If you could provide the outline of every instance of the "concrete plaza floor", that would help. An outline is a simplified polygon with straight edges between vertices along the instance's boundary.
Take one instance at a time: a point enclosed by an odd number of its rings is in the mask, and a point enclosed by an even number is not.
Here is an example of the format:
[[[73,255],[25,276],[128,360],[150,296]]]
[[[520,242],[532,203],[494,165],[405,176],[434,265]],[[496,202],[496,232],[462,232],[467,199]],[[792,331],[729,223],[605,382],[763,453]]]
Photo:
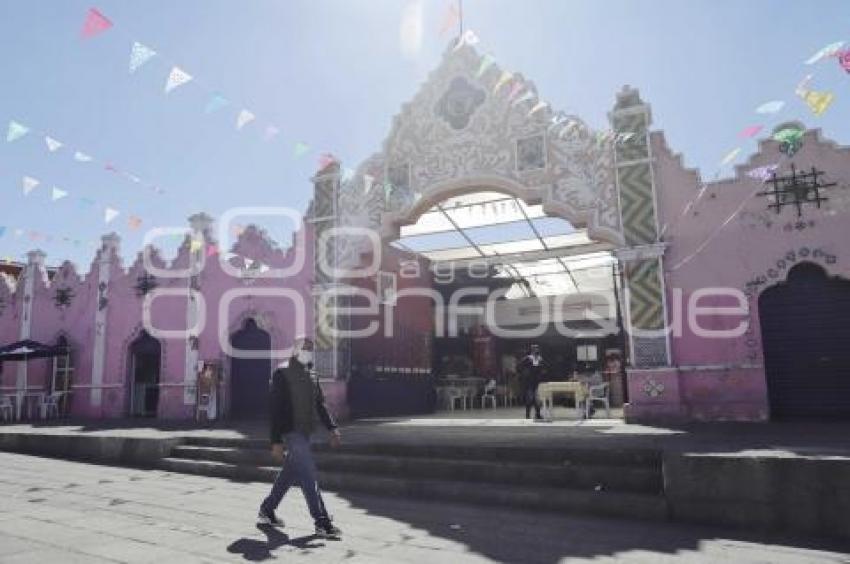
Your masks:
[[[247,483],[164,472],[108,467],[0,452],[0,559],[2,563],[147,562],[166,563],[270,561],[303,562],[521,562],[525,563],[592,562],[662,563],[667,562],[716,562],[793,564],[850,562],[849,547],[826,541],[800,540],[783,535],[763,536],[712,528],[575,517],[441,503],[378,498],[369,496],[325,494],[325,501],[345,535],[339,541],[313,538],[311,523],[299,491],[292,490],[278,512],[288,522],[285,529],[258,528],[254,523],[257,504],[267,491],[268,484]]]

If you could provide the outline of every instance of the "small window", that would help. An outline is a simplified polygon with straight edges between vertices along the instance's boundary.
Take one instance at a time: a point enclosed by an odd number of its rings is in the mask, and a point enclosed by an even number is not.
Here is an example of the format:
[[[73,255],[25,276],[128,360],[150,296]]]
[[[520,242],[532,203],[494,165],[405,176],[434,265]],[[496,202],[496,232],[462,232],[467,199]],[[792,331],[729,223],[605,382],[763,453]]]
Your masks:
[[[598,351],[597,346],[592,344],[586,345],[577,345],[576,357],[578,361],[587,362],[593,362],[598,360]]]

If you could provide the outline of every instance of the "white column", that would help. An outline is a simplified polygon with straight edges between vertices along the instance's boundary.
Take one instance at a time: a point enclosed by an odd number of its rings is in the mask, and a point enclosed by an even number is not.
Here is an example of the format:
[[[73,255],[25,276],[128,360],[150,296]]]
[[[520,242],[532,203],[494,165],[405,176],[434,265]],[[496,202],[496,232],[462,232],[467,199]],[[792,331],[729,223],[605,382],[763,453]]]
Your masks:
[[[28,261],[24,273],[23,298],[23,309],[19,337],[20,341],[31,338],[32,318],[32,309],[36,276],[41,275],[44,271],[45,258],[46,256],[44,252],[40,250],[33,250],[28,253]],[[25,391],[27,386],[28,374],[27,370],[28,366],[28,362],[17,362],[17,372],[16,387],[19,392]]]
[[[192,233],[192,241],[197,241],[194,246],[190,243],[189,256],[189,268],[192,274],[187,281],[188,292],[187,303],[186,328],[192,329],[196,326],[199,315],[198,309],[199,305],[192,295],[192,290],[200,291],[200,276],[206,257],[206,250],[211,241],[211,230],[213,219],[205,213],[199,213],[188,217]],[[200,336],[192,331],[186,340],[185,347],[185,357],[183,385],[184,395],[184,405],[194,405],[196,398],[195,390],[197,375],[197,363],[199,359],[199,349],[193,346],[193,342],[197,342]]]
[[[112,263],[117,260],[120,238],[115,232],[102,236],[102,246],[97,256],[98,281],[95,317],[95,337],[93,351],[92,376],[90,401],[92,406],[99,407],[102,403],[102,388],[105,364],[107,324],[108,296]]]

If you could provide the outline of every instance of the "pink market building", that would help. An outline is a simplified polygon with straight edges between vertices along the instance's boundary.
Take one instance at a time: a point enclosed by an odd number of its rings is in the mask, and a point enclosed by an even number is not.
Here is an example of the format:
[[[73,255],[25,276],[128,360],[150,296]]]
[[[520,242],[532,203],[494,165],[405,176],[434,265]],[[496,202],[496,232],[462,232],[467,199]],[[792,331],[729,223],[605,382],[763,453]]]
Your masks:
[[[154,250],[126,260],[117,235],[108,234],[85,273],[65,261],[48,280],[43,252],[34,250],[16,279],[5,273],[0,288],[0,345],[27,339],[70,347],[69,356],[2,364],[0,393],[17,399],[67,391],[61,407],[74,417],[192,419],[213,388],[216,417],[262,416],[269,372],[300,333],[317,336],[317,373],[333,406],[343,417],[370,413],[369,404],[392,405],[399,414],[434,410],[445,373],[463,371],[509,390],[510,359],[533,338],[494,338],[494,320],[472,313],[455,340],[443,338],[438,301],[445,289],[438,266],[469,276],[477,263],[508,291],[527,292],[495,306],[495,316],[515,328],[541,319],[541,307],[578,332],[567,339],[540,332],[562,373],[552,375],[558,381],[579,370],[604,371],[606,359],[624,359],[624,369],[605,372],[613,404],[622,404],[626,421],[763,421],[784,417],[850,417],[850,336],[843,321],[850,315],[850,260],[841,245],[850,239],[850,150],[795,122],[775,129],[803,132],[784,142],[765,137],[729,178],[706,182],[668,147],[663,131],[651,130],[651,108],[628,86],[618,93],[609,116],[611,133],[591,131],[582,120],[544,106],[533,83],[516,74],[508,80],[495,63],[480,73],[480,56],[468,45],[448,53],[397,117],[381,149],[350,172],[333,162],[313,178],[314,200],[290,246],[283,249],[252,226],[230,245],[218,240],[228,230],[201,213],[189,218],[191,234],[168,264]],[[329,293],[353,286],[377,295],[368,315],[330,314],[322,304]],[[475,240],[494,224],[505,232],[524,221],[534,232],[528,243]],[[393,324],[393,336],[339,337],[322,328],[328,319],[352,329]],[[466,238],[462,247],[419,249],[406,244],[414,237],[437,236],[444,230]],[[599,331],[596,296],[614,296],[618,313],[601,313],[616,328]],[[327,272],[321,265],[352,269],[374,265],[363,278]],[[566,302],[551,299],[544,288],[569,281]],[[550,236],[541,229],[546,220],[571,229]],[[532,265],[555,264],[556,271],[527,275]],[[257,358],[231,358],[228,344]],[[582,278],[579,262],[597,260]],[[206,369],[213,374],[214,387],[203,380]],[[332,228],[342,228],[344,235],[327,238]]]

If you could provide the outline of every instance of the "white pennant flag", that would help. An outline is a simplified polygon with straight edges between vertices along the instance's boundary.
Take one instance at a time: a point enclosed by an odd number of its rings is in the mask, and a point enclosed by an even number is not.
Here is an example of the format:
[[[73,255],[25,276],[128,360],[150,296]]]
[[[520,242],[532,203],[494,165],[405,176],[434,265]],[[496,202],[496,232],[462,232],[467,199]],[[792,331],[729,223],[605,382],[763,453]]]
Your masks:
[[[74,155],[74,159],[79,162],[90,162],[92,159],[92,157],[86,154],[79,151],[77,151]]]
[[[24,176],[22,180],[22,184],[23,190],[24,195],[28,195],[33,189],[39,185],[39,181],[33,177]]]
[[[60,189],[54,186],[52,189],[52,201],[56,201],[67,196],[68,192]]]
[[[193,77],[178,67],[174,66],[172,69],[168,77],[165,87],[164,92],[168,93],[176,88],[185,84],[192,80]]]
[[[240,111],[237,117],[236,126],[237,130],[241,130],[245,125],[254,120],[256,116],[251,112],[245,109]]]
[[[49,151],[54,152],[63,146],[63,143],[59,142],[58,140],[54,139],[49,136],[45,136],[45,142]]]
[[[104,220],[107,224],[114,220],[120,213],[119,211],[109,207],[106,207],[104,213]]]
[[[369,193],[372,187],[374,181],[374,177],[370,175],[366,174],[365,176],[364,174],[364,193],[367,194]]]
[[[140,67],[157,54],[154,50],[138,42],[134,42],[131,52],[129,64],[129,72],[133,73]]]

